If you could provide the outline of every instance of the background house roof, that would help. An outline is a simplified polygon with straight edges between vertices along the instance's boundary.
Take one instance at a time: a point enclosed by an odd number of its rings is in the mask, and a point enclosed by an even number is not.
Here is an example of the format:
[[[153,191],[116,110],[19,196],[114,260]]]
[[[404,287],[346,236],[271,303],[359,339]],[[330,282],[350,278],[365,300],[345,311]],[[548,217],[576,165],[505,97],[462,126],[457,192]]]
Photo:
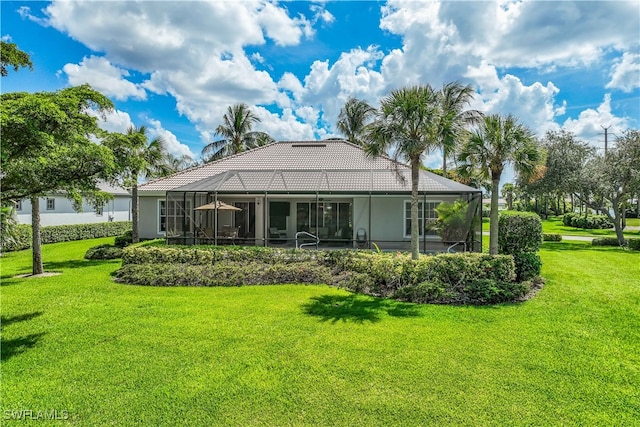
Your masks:
[[[325,141],[291,141],[274,143],[179,172],[171,176],[151,181],[138,187],[141,194],[145,192],[174,190],[183,191],[258,192],[270,191],[287,192],[331,191],[354,192],[368,191],[385,192],[410,192],[410,168],[385,156],[370,157],[358,146],[342,140],[327,140]],[[421,176],[420,191],[437,191],[474,192],[478,190],[422,170]],[[404,183],[398,178],[398,174],[404,177]]]

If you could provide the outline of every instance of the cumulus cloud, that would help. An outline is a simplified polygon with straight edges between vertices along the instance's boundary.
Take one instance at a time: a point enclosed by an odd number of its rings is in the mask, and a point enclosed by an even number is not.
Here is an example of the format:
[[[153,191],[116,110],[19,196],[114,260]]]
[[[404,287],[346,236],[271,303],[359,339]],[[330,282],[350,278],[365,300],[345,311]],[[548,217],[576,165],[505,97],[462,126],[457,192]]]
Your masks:
[[[120,100],[124,100],[131,98],[142,100],[146,100],[146,91],[141,87],[123,78],[129,76],[129,72],[113,65],[104,57],[91,56],[85,58],[78,64],[67,64],[63,66],[63,71],[67,75],[69,83],[73,85],[89,84],[95,89],[107,96]]]
[[[622,57],[612,68],[611,79],[605,87],[609,89],[619,89],[625,92],[630,92],[640,87],[640,53],[625,52]]]
[[[630,124],[628,119],[615,116],[611,110],[611,94],[606,94],[601,104],[595,109],[589,108],[581,112],[577,119],[568,118],[562,125],[562,128],[575,134],[582,140],[589,142],[593,146],[600,148],[604,146],[604,127],[608,128],[609,135],[621,135],[624,130],[629,128]]]
[[[163,128],[160,121],[153,119],[147,119],[150,126],[149,129],[149,135],[150,139],[157,137],[161,138],[165,143],[165,147],[169,153],[176,157],[180,157],[184,155],[188,156],[193,159],[197,158],[187,145],[180,143],[175,135],[168,130]]]

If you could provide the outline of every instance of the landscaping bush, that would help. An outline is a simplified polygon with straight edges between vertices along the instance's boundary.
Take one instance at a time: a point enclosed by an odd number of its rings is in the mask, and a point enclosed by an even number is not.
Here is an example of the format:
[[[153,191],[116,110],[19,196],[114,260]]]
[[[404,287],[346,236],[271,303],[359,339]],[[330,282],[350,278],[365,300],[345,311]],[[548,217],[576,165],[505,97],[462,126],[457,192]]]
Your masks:
[[[632,239],[627,239],[627,241],[629,249],[633,250],[637,250],[640,251],[640,238],[630,238]]]
[[[562,237],[560,234],[552,233],[544,233],[543,236],[543,241],[547,241],[558,242],[562,241]]]
[[[540,274],[542,264],[540,256],[536,253],[532,252],[522,252],[513,255],[514,265],[515,263],[516,278],[516,282],[520,282],[532,279]]]
[[[117,259],[122,257],[122,248],[109,244],[104,244],[89,248],[85,254],[83,258],[90,260],[100,260]]]
[[[605,229],[612,228],[613,224],[609,218],[605,215],[582,215],[578,213],[566,213],[563,217],[563,224],[570,227],[586,229]]]
[[[120,235],[115,237],[115,241],[114,242],[115,246],[120,247],[118,248],[123,248],[132,244],[133,242],[132,230],[127,230],[127,231]]]
[[[294,283],[307,284],[332,284],[332,276],[329,268],[310,262],[268,264],[262,263],[247,264],[234,262],[229,262],[224,264],[210,265],[195,265],[174,263],[156,264],[127,264],[117,271],[116,278],[119,282],[133,284],[153,286],[232,286]]]
[[[535,252],[539,250],[542,242],[542,223],[540,218],[537,214],[530,212],[505,211],[500,213],[498,224],[499,230],[498,232],[499,236],[498,241],[499,253],[511,255],[522,252]]]
[[[69,241],[90,239],[94,238],[116,236],[121,234],[131,228],[131,222],[104,222],[102,223],[79,224],[52,226],[45,226],[41,227],[41,238],[43,244],[54,243]],[[3,241],[2,251],[13,251],[31,248],[32,238],[32,230],[30,225],[23,224],[18,226],[19,237],[15,244],[5,245]]]
[[[595,246],[620,246],[620,245],[617,238],[615,237],[602,237],[600,238],[594,238],[592,241],[592,245]]]

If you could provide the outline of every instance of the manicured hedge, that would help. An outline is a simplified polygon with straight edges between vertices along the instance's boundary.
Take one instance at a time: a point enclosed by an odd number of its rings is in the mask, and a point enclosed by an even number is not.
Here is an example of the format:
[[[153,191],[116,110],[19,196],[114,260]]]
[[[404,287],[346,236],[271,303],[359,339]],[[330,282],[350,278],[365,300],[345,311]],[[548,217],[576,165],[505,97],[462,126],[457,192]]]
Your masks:
[[[323,283],[343,287],[356,292],[417,302],[469,304],[483,304],[515,300],[521,298],[529,291],[529,286],[516,282],[516,271],[513,257],[504,255],[494,256],[481,253],[465,253],[424,256],[415,261],[407,254],[347,250],[323,251],[289,250],[277,248],[235,247],[187,247],[144,245],[135,245],[123,249],[123,264],[117,275],[118,280],[125,283],[162,286],[235,286],[257,284],[298,283]]]
[[[62,225],[56,226],[45,226],[41,227],[41,238],[43,244],[54,243],[77,240],[82,240],[103,237],[117,236],[122,234],[131,228],[131,222],[122,221],[120,222],[109,222],[85,224]],[[32,231],[30,225],[22,224],[17,227],[19,237],[15,244],[8,245],[3,244],[2,251],[11,251],[27,249],[31,247],[32,239]]]
[[[499,253],[512,255],[516,253],[525,252],[537,252],[540,248],[542,241],[542,223],[540,217],[536,214],[532,212],[506,211],[500,213],[498,225],[498,239]]]
[[[640,238],[629,238],[631,239],[627,239],[627,241],[629,249],[633,250],[637,250],[640,251]]]
[[[563,216],[563,225],[570,226],[575,228],[590,229],[606,229],[611,228],[614,226],[610,219],[605,215],[582,215],[578,213],[565,213]]]
[[[84,256],[85,259],[94,260],[98,260],[117,259],[122,257],[122,248],[109,244],[104,244],[89,248]]]
[[[544,233],[543,236],[543,241],[547,241],[558,242],[562,241],[562,237],[560,234],[552,233]]]
[[[593,246],[612,246],[617,247],[621,245],[619,243],[616,237],[603,237],[601,238],[595,238],[591,241]],[[640,238],[630,238],[626,240],[628,248],[634,250],[640,250]]]

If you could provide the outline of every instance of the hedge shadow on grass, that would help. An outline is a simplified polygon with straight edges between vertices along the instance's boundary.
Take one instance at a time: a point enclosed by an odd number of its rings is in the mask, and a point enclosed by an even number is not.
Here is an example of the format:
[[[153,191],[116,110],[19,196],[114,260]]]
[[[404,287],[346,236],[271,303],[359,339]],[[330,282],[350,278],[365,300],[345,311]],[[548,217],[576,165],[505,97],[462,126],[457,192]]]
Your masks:
[[[609,251],[616,250],[625,251],[625,249],[619,247],[595,246],[592,245],[591,242],[572,242],[568,242],[544,242],[541,248],[545,250],[558,252],[563,251],[592,251],[590,252],[601,250],[609,252]]]
[[[97,266],[102,264],[112,262],[110,263],[119,264],[119,260],[83,260],[55,261],[45,261],[43,264],[44,269],[50,271],[54,270],[58,271],[62,269],[67,269],[84,268],[92,266]]]
[[[41,311],[34,312],[20,315],[18,315],[9,317],[5,316],[0,316],[0,324],[2,328],[6,327],[14,323],[31,320],[32,319],[38,317],[44,313]]]
[[[421,315],[416,305],[378,298],[372,297],[366,297],[359,295],[349,295],[345,296],[335,295],[320,295],[322,296],[312,297],[309,302],[302,305],[303,312],[308,315],[318,317],[324,322],[330,322],[335,323],[339,321],[345,322],[350,321],[358,323],[370,322],[374,323],[380,321],[384,313],[390,316],[397,317],[417,317]]]

